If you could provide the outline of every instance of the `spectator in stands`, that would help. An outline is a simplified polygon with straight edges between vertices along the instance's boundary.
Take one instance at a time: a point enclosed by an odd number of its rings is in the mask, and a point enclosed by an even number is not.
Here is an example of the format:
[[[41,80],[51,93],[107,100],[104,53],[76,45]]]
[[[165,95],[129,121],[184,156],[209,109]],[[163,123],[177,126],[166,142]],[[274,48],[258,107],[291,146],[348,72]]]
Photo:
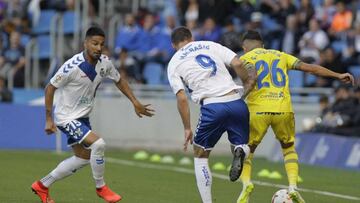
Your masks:
[[[197,21],[199,18],[199,6],[197,0],[189,0],[187,7],[184,14],[185,19],[184,17],[185,22],[192,21]]]
[[[322,118],[320,123],[314,127],[312,131],[319,132],[324,132],[338,134],[346,134],[351,128],[354,124],[352,120],[356,115],[357,112],[355,110],[359,104],[356,98],[352,97],[350,93],[349,86],[342,85],[335,89],[335,101],[330,107],[324,114]]]
[[[194,39],[198,38],[198,37],[200,34],[200,27],[199,29],[198,24],[196,20],[189,20],[187,21],[186,22],[186,27],[192,32],[193,36]]]
[[[320,57],[320,50],[324,49],[329,43],[329,40],[327,35],[324,31],[320,29],[319,22],[315,19],[311,19],[309,23],[309,31],[305,32],[305,33],[301,38],[299,42],[300,52],[300,57],[304,59],[308,58],[312,58],[312,60],[319,61]]]
[[[351,11],[347,10],[345,3],[342,1],[338,1],[336,4],[336,9],[337,11],[334,16],[331,26],[329,30],[330,35],[337,37],[343,32],[349,29],[351,26],[353,18],[353,15]]]
[[[166,22],[166,24],[160,31],[160,35],[155,39],[155,43],[158,44],[161,54],[161,61],[164,65],[168,63],[170,60],[172,56],[175,52],[171,44],[171,34],[172,30],[176,27],[176,20],[175,16],[171,15],[167,15],[165,18]]]
[[[115,53],[119,55],[123,48],[127,50],[127,52],[131,52],[137,50],[141,44],[140,37],[142,30],[141,32],[141,27],[138,26],[135,21],[135,16],[132,14],[126,14],[125,19],[125,24],[119,28],[116,38],[115,45]]]
[[[161,61],[161,51],[158,43],[157,43],[160,39],[160,30],[159,26],[156,25],[155,21],[155,17],[152,13],[148,13],[145,17],[142,31],[139,37],[140,45],[136,50],[137,53],[136,58],[142,62],[153,61]]]
[[[354,29],[349,30],[349,31],[346,36],[346,41],[347,47],[345,51],[345,61],[348,66],[360,64],[360,22],[356,22],[354,26]]]
[[[134,58],[129,56],[127,51],[126,49],[122,49],[122,50],[120,53],[119,59],[116,64],[122,77],[123,77],[130,83],[143,83],[142,78],[141,71],[139,66],[136,62]]]
[[[10,38],[10,46],[6,49],[3,52],[0,58],[0,76],[7,78],[7,80],[14,80],[14,86],[19,87],[23,87],[24,85],[24,78],[25,56],[25,52],[24,47],[21,46],[20,41],[21,34],[15,31],[11,33]]]
[[[299,20],[299,24],[301,32],[303,33],[306,31],[310,21],[314,14],[314,8],[312,4],[311,5],[311,0],[301,0],[300,7],[297,12],[297,13]]]
[[[263,14],[260,12],[253,12],[251,15],[250,21],[246,26],[246,30],[255,30],[259,32],[262,36],[266,36],[267,33],[263,27],[262,21],[263,19]]]
[[[196,39],[194,39],[198,41],[202,40],[205,41],[209,41],[218,42],[220,39],[221,34],[221,30],[219,26],[217,24],[214,18],[210,17],[209,17],[207,18],[206,18],[203,25],[200,30],[200,32]]]
[[[296,13],[296,8],[292,1],[293,0],[280,0],[279,9],[275,14],[273,14],[274,19],[276,20],[278,24],[283,25],[285,25],[287,20],[287,17]]]
[[[242,0],[244,1],[240,1],[239,5],[237,7],[234,12],[235,17],[236,17],[240,20],[242,24],[246,24],[250,22],[251,18],[251,15],[255,10],[254,6],[248,1],[250,0]]]
[[[319,99],[320,113],[320,117],[323,118],[330,110],[330,105],[328,96],[324,95],[322,95],[322,97],[321,95]]]
[[[7,5],[5,0],[0,0],[0,21],[1,23],[4,19],[6,14],[6,9]]]
[[[324,0],[322,6],[316,8],[315,16],[318,21],[321,22],[321,25],[320,25],[322,29],[327,30],[330,26],[333,20],[333,18],[336,12],[336,8],[334,4],[334,0]]]
[[[7,88],[6,87],[5,82],[5,78],[4,78],[0,76],[0,102],[12,102],[12,92]]]
[[[339,54],[337,54],[333,48],[329,46],[322,51],[320,55],[320,65],[328,68],[333,71],[341,73],[346,73],[347,71],[346,64],[345,66],[342,62]],[[318,87],[333,87],[332,82],[333,84],[334,80],[330,78],[327,78],[317,77],[315,84],[311,86]]]
[[[283,52],[287,52],[286,53],[295,55],[296,54],[299,52],[299,49],[297,45],[300,39],[300,33],[298,29],[298,24],[297,17],[294,15],[289,15],[286,19],[286,28],[280,41],[280,47]]]
[[[225,30],[223,34],[221,35],[220,39],[220,43],[235,52],[239,52],[241,49],[240,42],[239,44],[240,34],[235,29],[235,27],[232,19],[230,18],[228,18],[225,23]]]
[[[279,6],[279,5],[276,0],[262,0],[261,2],[260,0],[259,11],[259,12],[265,15],[272,16],[272,15],[277,13],[278,12],[280,7]]]

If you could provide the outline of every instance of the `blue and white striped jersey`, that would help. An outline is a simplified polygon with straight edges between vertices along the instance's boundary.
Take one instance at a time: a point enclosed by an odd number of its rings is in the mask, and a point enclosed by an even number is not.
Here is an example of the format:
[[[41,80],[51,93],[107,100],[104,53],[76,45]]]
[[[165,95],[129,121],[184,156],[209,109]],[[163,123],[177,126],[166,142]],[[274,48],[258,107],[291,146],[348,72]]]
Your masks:
[[[75,55],[64,63],[59,69],[55,75],[51,78],[50,83],[58,89],[54,100],[55,108],[54,112],[55,120],[55,124],[61,126],[72,120],[89,116],[94,104],[95,93],[103,78],[108,78],[116,82],[120,81],[120,75],[108,57],[104,55],[102,55],[95,66],[89,63],[85,60],[83,52]]]

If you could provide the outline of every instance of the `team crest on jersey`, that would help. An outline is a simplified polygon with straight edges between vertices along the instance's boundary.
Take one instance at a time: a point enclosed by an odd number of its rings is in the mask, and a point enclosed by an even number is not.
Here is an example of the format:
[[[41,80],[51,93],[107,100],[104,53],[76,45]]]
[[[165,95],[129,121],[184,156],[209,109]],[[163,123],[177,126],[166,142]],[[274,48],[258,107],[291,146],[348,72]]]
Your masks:
[[[105,77],[105,73],[106,75],[104,68],[101,68],[100,71],[100,75],[101,77]]]
[[[62,75],[57,75],[54,81],[54,83],[58,83],[62,78]]]

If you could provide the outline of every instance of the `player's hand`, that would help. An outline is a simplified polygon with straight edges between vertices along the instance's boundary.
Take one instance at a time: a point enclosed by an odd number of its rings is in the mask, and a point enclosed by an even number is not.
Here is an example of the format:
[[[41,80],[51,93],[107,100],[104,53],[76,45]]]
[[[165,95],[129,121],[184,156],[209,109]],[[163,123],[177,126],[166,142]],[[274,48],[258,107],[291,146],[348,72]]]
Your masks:
[[[52,119],[48,119],[46,122],[45,129],[45,131],[48,135],[56,132],[57,130],[56,126],[53,120]]]
[[[151,108],[149,108],[150,104],[142,105],[141,103],[137,102],[134,104],[135,112],[136,113],[138,117],[142,118],[142,115],[149,116],[147,117],[152,117],[154,114],[155,110]]]
[[[343,73],[345,74],[340,74],[338,79],[342,82],[348,84],[352,84],[353,86],[355,85],[354,78],[350,73]]]
[[[185,137],[183,149],[186,153],[187,149],[189,142],[190,144],[194,143],[192,141],[193,134],[191,129],[185,129],[184,134]]]

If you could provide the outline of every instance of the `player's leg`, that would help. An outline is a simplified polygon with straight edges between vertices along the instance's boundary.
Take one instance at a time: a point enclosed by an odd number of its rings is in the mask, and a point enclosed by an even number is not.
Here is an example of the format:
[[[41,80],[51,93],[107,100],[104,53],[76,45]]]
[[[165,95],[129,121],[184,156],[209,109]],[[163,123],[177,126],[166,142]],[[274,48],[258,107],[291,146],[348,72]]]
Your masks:
[[[259,145],[267,131],[268,128],[270,124],[270,116],[263,112],[250,112],[250,125],[249,142],[250,152],[249,156],[245,159],[242,173],[240,177],[241,181],[242,181],[243,187],[240,195],[238,198],[237,202],[240,203],[245,203],[249,202],[250,197],[252,190],[253,192],[254,186],[252,182],[251,183],[252,162],[253,156],[257,146]]]
[[[106,185],[104,180],[105,162],[104,156],[105,150],[106,145],[104,140],[96,135],[95,133],[91,132],[90,132],[83,141],[82,144],[86,146],[91,150],[90,157],[90,163],[94,180],[95,180],[96,188],[96,192],[98,196],[102,198],[106,201],[110,203],[116,202],[121,200],[121,196],[114,192]]]
[[[210,152],[222,135],[225,130],[223,127],[224,123],[223,124],[224,119],[221,117],[223,116],[221,108],[221,104],[209,104],[201,107],[201,113],[198,124],[195,134],[193,142],[194,148],[194,167],[197,185],[201,198],[203,203],[211,203],[212,201],[211,189],[212,183],[212,177],[210,168],[208,163],[208,159]]]
[[[194,145],[194,167],[196,179],[198,190],[199,192],[203,203],[211,203],[212,201],[211,189],[212,183],[212,176],[210,168],[208,163],[208,159],[210,152],[210,150],[205,150],[201,147]]]
[[[296,191],[297,187],[297,183],[299,167],[298,162],[298,157],[297,153],[295,149],[295,123],[294,114],[290,112],[280,113],[273,117],[272,127],[277,139],[279,140],[281,145],[284,159],[284,163],[288,179],[289,185],[289,194],[295,203],[303,203],[304,201],[298,192]]]
[[[57,167],[54,169],[47,175],[40,180],[33,183],[31,187],[34,192],[38,195],[43,202],[51,202],[50,199],[49,192],[48,188],[55,182],[59,180],[63,179],[75,173],[79,169],[89,164],[89,155],[90,151],[88,150],[81,153],[77,151],[82,151],[83,147],[77,143],[91,130],[84,124],[80,121],[75,120],[63,127],[58,127],[62,132],[67,135],[68,139],[68,145],[73,147],[75,155],[66,159],[59,163]],[[80,129],[81,132],[84,132],[79,136],[75,136],[74,133],[76,129]]]
[[[235,101],[227,103],[225,106],[227,111],[229,112],[226,123],[225,127],[227,131],[228,135],[228,139],[232,146],[233,159],[229,174],[230,180],[235,182],[239,178],[242,172],[244,164],[244,160],[249,156],[250,150],[248,146],[249,136],[249,111],[247,106],[244,101],[239,99]]]

